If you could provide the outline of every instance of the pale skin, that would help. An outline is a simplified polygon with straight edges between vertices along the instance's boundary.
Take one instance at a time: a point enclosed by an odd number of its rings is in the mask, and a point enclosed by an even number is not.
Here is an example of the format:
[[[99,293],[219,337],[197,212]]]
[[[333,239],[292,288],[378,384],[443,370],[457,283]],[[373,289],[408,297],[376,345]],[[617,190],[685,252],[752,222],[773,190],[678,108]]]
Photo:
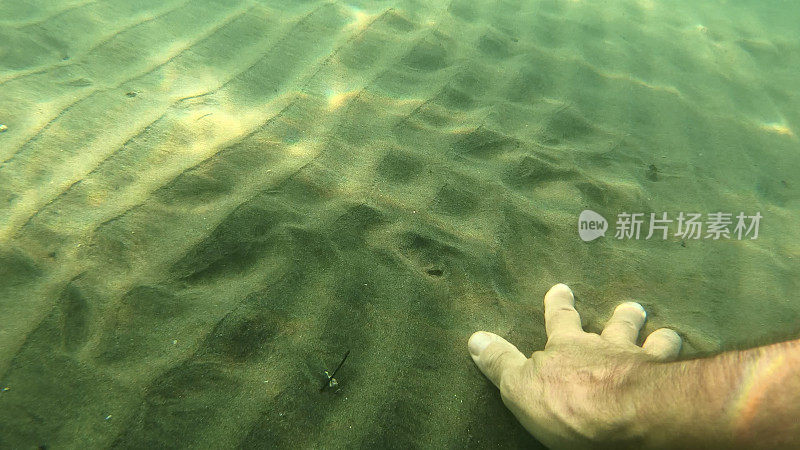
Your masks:
[[[468,344],[470,354],[478,367],[499,389],[504,403],[527,430],[549,448],[798,448],[800,435],[800,339],[743,351],[726,352],[710,358],[676,361],[682,341],[673,330],[662,328],[648,335],[641,347],[635,344],[646,317],[645,310],[637,303],[629,302],[618,305],[601,334],[583,332],[571,289],[560,283],[546,292],[544,303],[547,343],[544,350],[535,352],[529,359],[513,345],[497,335],[483,331],[473,333]]]

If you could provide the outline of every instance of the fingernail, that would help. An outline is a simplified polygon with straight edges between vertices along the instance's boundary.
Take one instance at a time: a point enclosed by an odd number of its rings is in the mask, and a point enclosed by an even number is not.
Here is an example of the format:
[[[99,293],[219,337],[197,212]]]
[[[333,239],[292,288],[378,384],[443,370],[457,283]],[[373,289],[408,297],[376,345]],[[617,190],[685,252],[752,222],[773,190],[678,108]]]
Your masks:
[[[639,314],[643,320],[646,318],[646,312],[640,304],[636,302],[626,302],[617,306],[614,311],[619,310],[626,308],[634,309],[638,315]]]
[[[563,283],[558,283],[550,288],[547,293],[548,294],[553,294],[557,292],[558,291],[564,291],[570,295],[573,295],[571,288],[567,285]]]
[[[646,312],[645,311],[642,305],[636,302],[628,301],[617,306],[619,307],[624,306],[628,306],[638,310],[642,312]]]
[[[491,336],[487,333],[483,332],[475,332],[470,338],[468,342],[468,347],[471,354],[476,357],[480,355],[486,348],[490,344],[492,340]]]

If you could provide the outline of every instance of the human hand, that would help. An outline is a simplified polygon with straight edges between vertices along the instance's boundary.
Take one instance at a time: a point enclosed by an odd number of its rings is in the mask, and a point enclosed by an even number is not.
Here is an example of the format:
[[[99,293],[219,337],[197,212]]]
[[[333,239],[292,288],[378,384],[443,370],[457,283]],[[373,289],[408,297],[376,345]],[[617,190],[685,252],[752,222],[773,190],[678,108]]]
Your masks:
[[[499,389],[503,401],[524,427],[549,448],[588,448],[613,445],[619,447],[638,445],[644,439],[650,425],[636,420],[641,400],[641,380],[635,375],[642,366],[675,359],[681,347],[681,339],[673,330],[662,328],[649,335],[641,348],[635,343],[647,316],[639,303],[628,302],[619,304],[600,335],[583,331],[579,314],[575,309],[572,291],[564,284],[557,284],[548,291],[544,300],[545,323],[548,340],[544,350],[535,352],[529,359],[513,345],[495,334],[479,331],[471,336],[468,343],[470,353],[477,366]]]

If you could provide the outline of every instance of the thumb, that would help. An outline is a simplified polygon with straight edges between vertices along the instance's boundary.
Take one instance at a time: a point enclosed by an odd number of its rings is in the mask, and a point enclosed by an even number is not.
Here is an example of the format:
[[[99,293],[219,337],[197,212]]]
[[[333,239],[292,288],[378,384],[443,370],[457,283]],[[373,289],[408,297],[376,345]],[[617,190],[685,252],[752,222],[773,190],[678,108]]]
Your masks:
[[[468,346],[472,359],[484,375],[492,381],[495,386],[500,387],[500,382],[505,373],[510,369],[514,369],[523,365],[527,359],[516,347],[497,335],[483,331],[478,331],[471,336],[468,342]]]

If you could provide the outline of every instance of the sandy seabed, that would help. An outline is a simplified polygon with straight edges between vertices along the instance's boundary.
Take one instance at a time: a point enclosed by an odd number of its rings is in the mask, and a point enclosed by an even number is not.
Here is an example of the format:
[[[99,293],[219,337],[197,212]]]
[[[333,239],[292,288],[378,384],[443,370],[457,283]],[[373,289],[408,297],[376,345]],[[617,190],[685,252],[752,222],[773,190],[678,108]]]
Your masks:
[[[800,9],[790,2],[660,1],[265,1],[6,1],[0,21],[0,203],[0,447],[409,448],[528,447],[537,445],[505,409],[495,388],[474,368],[466,349],[467,336],[480,328],[502,334],[527,353],[544,347],[541,296],[557,281],[574,288],[586,330],[598,331],[619,301],[634,299],[650,313],[646,332],[668,325],[684,338],[683,358],[797,337],[800,332],[800,77]],[[588,208],[612,220],[618,213],[739,212],[762,215],[758,239],[614,239],[613,233],[587,244],[577,236],[577,215]],[[332,370],[348,348],[352,352],[337,376],[340,390],[320,392],[324,370]]]

